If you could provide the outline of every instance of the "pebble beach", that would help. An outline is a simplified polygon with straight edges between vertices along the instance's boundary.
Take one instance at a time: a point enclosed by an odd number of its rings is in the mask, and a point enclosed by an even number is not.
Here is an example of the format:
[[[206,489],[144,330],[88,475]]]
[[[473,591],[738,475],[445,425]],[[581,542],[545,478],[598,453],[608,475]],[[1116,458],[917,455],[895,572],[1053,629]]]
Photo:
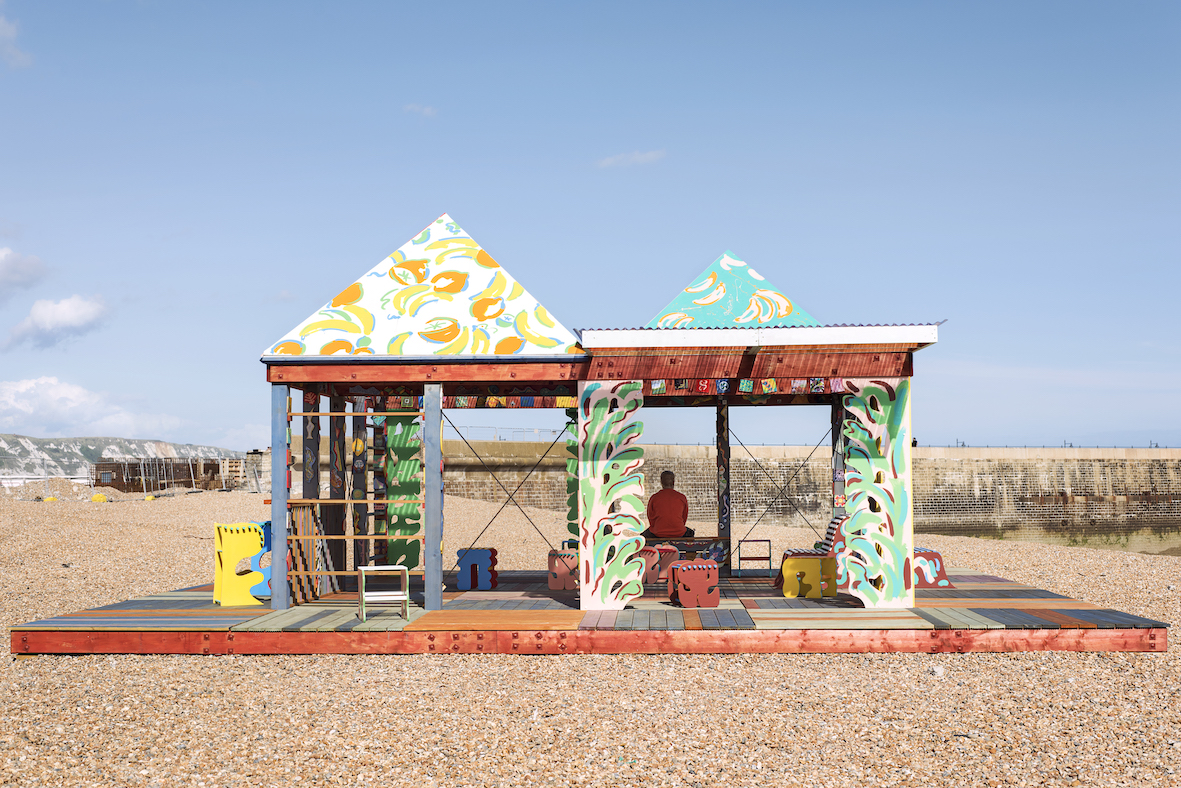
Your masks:
[[[633,786],[801,785],[814,786],[1181,785],[1181,663],[1173,629],[1169,651],[1159,654],[1110,653],[581,656],[109,656],[5,658],[0,684],[0,782],[6,785],[93,786],[405,785],[424,786],[538,785]],[[109,491],[111,502],[91,503],[91,490],[57,482],[0,494],[0,615],[7,626],[155,592],[212,582],[213,524],[269,518],[262,494],[214,491],[149,500]],[[922,535],[917,544],[940,549],[950,565],[969,568],[1173,624],[1180,619],[1181,557]],[[477,544],[497,547],[501,569],[542,568],[547,547],[565,537],[563,513],[504,510]],[[446,555],[473,542],[499,505],[448,497],[445,510]],[[762,526],[750,537],[770,538],[775,551],[816,541],[813,532]],[[51,492],[58,501],[28,500]]]

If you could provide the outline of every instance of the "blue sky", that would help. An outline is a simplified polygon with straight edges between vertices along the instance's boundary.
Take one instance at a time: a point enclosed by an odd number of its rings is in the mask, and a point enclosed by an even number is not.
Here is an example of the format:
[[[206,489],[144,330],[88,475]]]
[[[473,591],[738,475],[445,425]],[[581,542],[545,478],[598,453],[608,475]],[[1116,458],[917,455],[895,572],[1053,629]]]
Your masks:
[[[0,431],[42,436],[102,434],[254,448],[269,444],[262,350],[440,214],[447,211],[570,328],[642,326],[722,250],[732,249],[823,323],[929,322],[946,318],[938,345],[917,354],[913,429],[923,444],[1181,445],[1172,392],[1181,387],[1181,348],[1175,325],[1180,280],[1181,7],[1174,3],[508,4],[44,2],[6,1],[0,13]],[[821,409],[763,409],[742,414],[735,428],[755,442],[815,443],[827,425]],[[710,442],[709,414],[650,415],[649,439]],[[462,414],[467,423],[557,426],[557,413]]]

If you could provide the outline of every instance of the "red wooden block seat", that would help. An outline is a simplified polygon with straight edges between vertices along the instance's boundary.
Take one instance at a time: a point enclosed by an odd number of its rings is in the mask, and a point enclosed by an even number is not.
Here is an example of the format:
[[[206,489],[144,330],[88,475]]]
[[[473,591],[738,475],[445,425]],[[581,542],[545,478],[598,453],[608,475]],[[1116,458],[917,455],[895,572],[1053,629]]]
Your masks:
[[[684,607],[694,607],[713,608],[718,607],[720,600],[718,585],[718,563],[711,560],[679,560],[672,563],[669,570],[669,596],[671,601]]]
[[[914,581],[914,588],[954,588],[947,575],[945,563],[940,553],[932,549],[915,547],[913,551],[914,555],[913,561]]]
[[[659,559],[658,580],[666,580],[670,577],[668,573],[671,565],[676,561],[680,559],[680,552],[676,547],[665,544],[656,545],[654,549],[658,551]]]
[[[579,555],[577,550],[561,549],[551,549],[548,554],[548,589],[553,590],[571,590],[577,587]]]
[[[645,562],[645,568],[642,580],[643,584],[653,584],[659,582],[660,576],[660,551],[653,547],[646,546],[639,551],[640,556]]]

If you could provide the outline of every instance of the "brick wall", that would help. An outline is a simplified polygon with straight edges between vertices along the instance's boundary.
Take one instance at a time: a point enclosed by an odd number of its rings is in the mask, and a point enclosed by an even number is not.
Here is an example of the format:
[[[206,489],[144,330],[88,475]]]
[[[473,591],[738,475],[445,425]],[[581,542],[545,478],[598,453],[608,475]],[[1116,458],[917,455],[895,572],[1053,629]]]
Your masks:
[[[917,447],[913,455],[916,532],[1023,539],[1157,551],[1181,545],[1181,449],[992,449]],[[807,461],[812,446],[750,446],[757,462],[739,446],[732,449],[732,528],[738,536],[756,522],[805,528],[805,519],[821,530],[830,516],[830,452],[824,445]],[[471,444],[508,490],[515,490],[536,463],[538,467],[516,495],[521,504],[565,512],[565,447],[560,443],[543,458],[540,454],[549,444],[487,441]],[[716,519],[716,463],[714,446],[645,446],[645,490],[649,494],[659,488],[659,473],[667,469],[677,473],[677,488],[689,497],[691,519],[710,522]],[[460,441],[444,441],[446,494],[502,502],[505,496],[476,456]],[[786,489],[791,501],[778,494],[777,485]],[[298,485],[300,468],[293,474]]]

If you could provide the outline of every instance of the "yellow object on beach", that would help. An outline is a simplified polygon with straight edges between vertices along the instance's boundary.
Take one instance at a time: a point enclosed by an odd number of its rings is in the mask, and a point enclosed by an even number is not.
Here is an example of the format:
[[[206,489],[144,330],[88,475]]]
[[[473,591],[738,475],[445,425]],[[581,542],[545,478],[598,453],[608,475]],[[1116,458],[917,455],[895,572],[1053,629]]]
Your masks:
[[[108,498],[104,494],[100,493],[96,493],[96,494],[92,496],[91,501],[94,502],[107,502]]]
[[[144,500],[147,501],[151,501],[156,500],[156,496],[151,495],[147,495]]]
[[[266,579],[265,574],[255,571],[248,571],[240,576],[236,571],[239,562],[245,559],[261,556],[265,541],[263,527],[257,523],[238,523],[234,524],[215,524],[215,542],[214,603],[224,606],[250,606],[263,604],[250,593],[253,586]]]
[[[59,500],[55,497],[51,496],[43,499],[45,503],[46,502],[55,501]]]

